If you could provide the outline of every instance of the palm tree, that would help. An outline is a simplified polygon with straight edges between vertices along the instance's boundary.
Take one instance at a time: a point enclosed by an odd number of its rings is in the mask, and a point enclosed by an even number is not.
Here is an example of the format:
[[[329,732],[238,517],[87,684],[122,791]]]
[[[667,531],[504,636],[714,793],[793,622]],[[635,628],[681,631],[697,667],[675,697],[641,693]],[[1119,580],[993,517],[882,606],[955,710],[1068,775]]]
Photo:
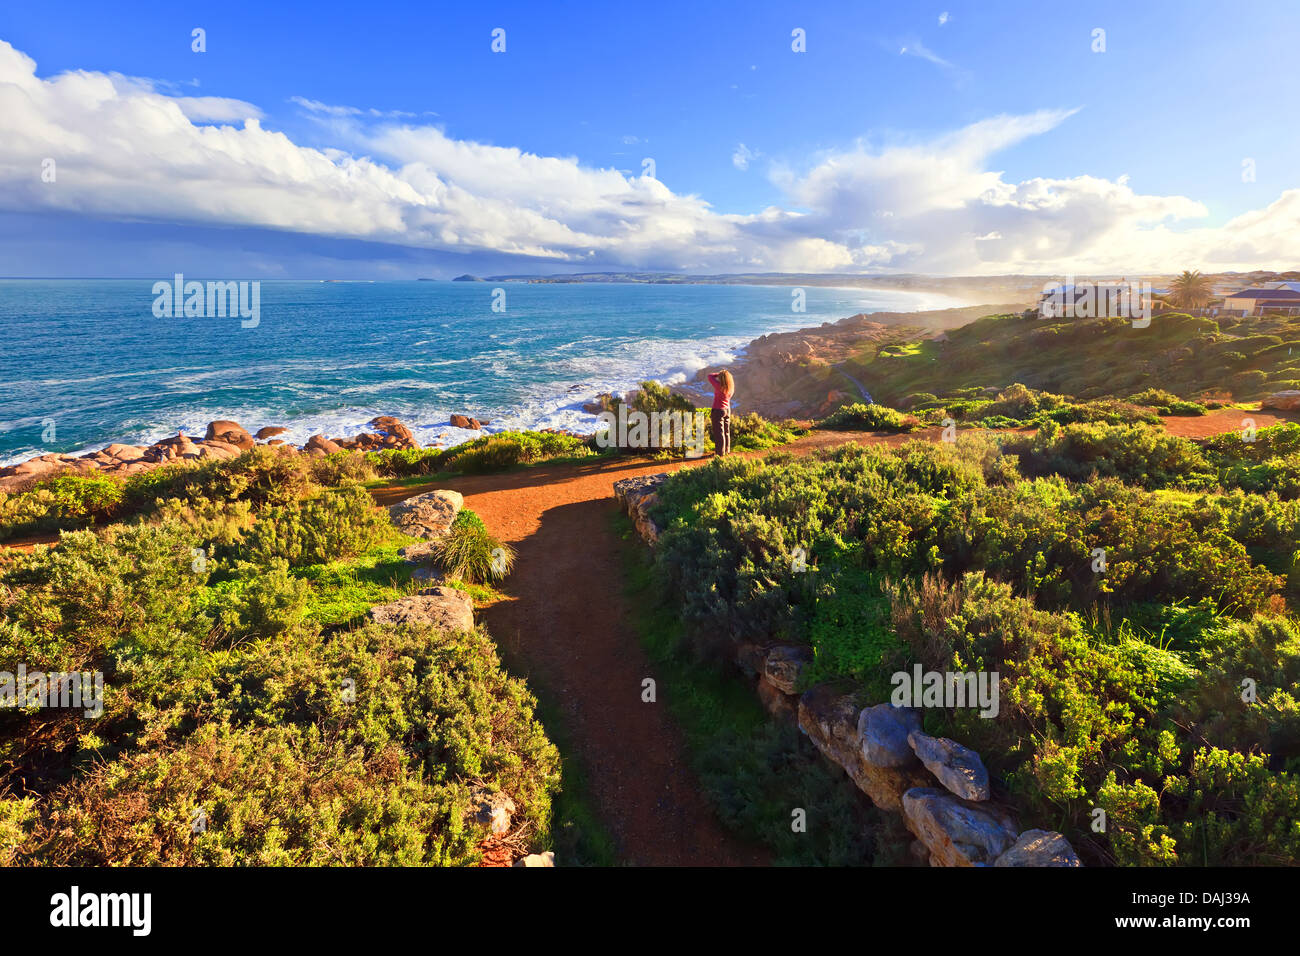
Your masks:
[[[1185,271],[1171,282],[1171,292],[1168,298],[1170,304],[1176,307],[1197,309],[1204,308],[1213,296],[1212,286],[1208,277],[1204,276],[1198,271]]]

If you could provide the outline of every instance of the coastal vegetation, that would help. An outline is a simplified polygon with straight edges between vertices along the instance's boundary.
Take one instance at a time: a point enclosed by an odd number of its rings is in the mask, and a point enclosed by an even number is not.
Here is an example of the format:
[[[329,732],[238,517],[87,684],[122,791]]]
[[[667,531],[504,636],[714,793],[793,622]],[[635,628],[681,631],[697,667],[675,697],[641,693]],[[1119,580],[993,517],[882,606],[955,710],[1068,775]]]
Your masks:
[[[114,518],[114,509],[133,505],[132,517],[62,534],[57,546],[6,552],[0,560],[0,634],[13,659],[24,661],[28,673],[100,672],[103,676],[102,714],[88,720],[80,710],[10,707],[0,712],[0,864],[131,865],[445,865],[477,862],[490,832],[479,811],[485,793],[511,799],[525,850],[547,848],[560,761],[534,714],[535,701],[522,682],[504,673],[491,640],[483,631],[370,621],[366,611],[419,589],[398,549],[412,543],[337,462],[258,450],[219,466],[155,470],[105,496],[87,478],[43,488],[66,516]],[[450,587],[486,597],[480,582],[504,576],[510,562],[482,565],[497,545],[472,514],[463,511],[445,555]]]
[[[724,634],[740,642],[786,641],[809,646],[814,658],[802,681],[849,681],[865,705],[888,701],[891,676],[918,664],[935,671],[996,671],[1001,677],[1004,704],[994,720],[960,708],[926,708],[925,731],[954,738],[986,756],[997,792],[1021,810],[1026,824],[1061,831],[1091,864],[1279,864],[1300,861],[1300,628],[1296,615],[1300,515],[1294,495],[1263,489],[1254,469],[1291,475],[1300,425],[1262,429],[1255,444],[1231,435],[1200,446],[1148,424],[1048,423],[1033,436],[962,436],[954,443],[912,441],[894,449],[851,445],[806,456],[722,461],[674,475],[658,489],[656,562],[698,648]],[[1100,834],[1091,825],[1099,807],[1109,822]]]

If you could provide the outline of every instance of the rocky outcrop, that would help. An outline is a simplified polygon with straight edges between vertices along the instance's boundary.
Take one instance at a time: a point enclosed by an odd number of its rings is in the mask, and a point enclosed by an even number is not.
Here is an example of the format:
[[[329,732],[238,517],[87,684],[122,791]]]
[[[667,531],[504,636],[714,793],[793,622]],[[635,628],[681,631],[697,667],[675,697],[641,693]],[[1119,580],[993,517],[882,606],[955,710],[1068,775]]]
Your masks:
[[[1283,390],[1269,395],[1261,401],[1261,407],[1266,409],[1289,410],[1300,410],[1300,390]]]
[[[948,738],[937,738],[929,736],[917,730],[908,735],[908,742],[921,762],[949,791],[964,799],[972,801],[989,800],[990,793],[988,772],[977,753]]]
[[[385,446],[400,448],[418,448],[419,445],[410,429],[397,419],[390,416],[379,416],[368,422],[368,427],[373,428],[383,437]]]
[[[16,465],[0,468],[0,492],[22,491],[41,481],[64,472],[98,472],[124,477],[179,461],[219,461],[232,459],[258,446],[273,447],[288,455],[299,450],[276,436],[286,433],[288,429],[278,426],[264,426],[252,435],[237,422],[230,420],[216,420],[208,423],[203,440],[193,440],[182,432],[148,446],[138,446],[114,443],[100,451],[78,456],[48,453]],[[350,438],[327,439],[324,435],[313,435],[301,450],[314,457],[320,457],[342,450],[374,451],[388,449],[414,449],[420,447],[409,428],[391,416],[379,416],[368,424],[379,431]]]
[[[553,851],[546,851],[539,854],[530,854],[513,863],[514,867],[555,867],[555,857]]]
[[[614,495],[632,519],[639,535],[647,544],[653,547],[662,531],[650,516],[650,512],[658,503],[657,490],[668,477],[667,473],[655,475],[626,479],[614,483],[613,487]]]
[[[240,425],[236,422],[227,420],[218,420],[209,423],[205,436],[206,441],[217,440],[233,445],[243,450],[248,450],[254,447],[256,443],[253,437]]]
[[[1009,813],[993,804],[963,801],[947,791],[930,787],[917,787],[904,792],[902,800],[902,811],[908,829],[927,847],[931,866],[957,867],[990,865],[1015,844],[1018,829]]]
[[[342,450],[340,445],[326,438],[321,434],[317,434],[310,437],[307,441],[305,448],[307,452],[322,456],[335,453]]]
[[[469,430],[481,430],[482,424],[478,420],[468,416],[457,414],[450,415],[450,424],[454,427]]]
[[[407,535],[428,541],[436,541],[448,532],[457,514],[463,506],[463,497],[460,493],[449,490],[436,490],[409,498],[390,506],[389,513],[393,525]]]
[[[429,541],[422,541],[415,544],[406,546],[398,550],[398,554],[408,565],[422,565],[432,560],[437,550],[436,542]]]
[[[372,607],[369,612],[370,618],[377,623],[391,625],[426,625],[453,631],[468,631],[473,629],[473,602],[465,592],[446,586],[436,586],[389,603]]]
[[[492,835],[500,835],[509,831],[513,815],[518,811],[514,802],[508,795],[490,791],[484,787],[476,786],[471,788],[470,807],[473,821],[488,826]]]
[[[994,863],[994,867],[1081,867],[1081,862],[1065,837],[1059,833],[1038,829],[1033,829],[1022,832],[1014,845],[1000,856]]]

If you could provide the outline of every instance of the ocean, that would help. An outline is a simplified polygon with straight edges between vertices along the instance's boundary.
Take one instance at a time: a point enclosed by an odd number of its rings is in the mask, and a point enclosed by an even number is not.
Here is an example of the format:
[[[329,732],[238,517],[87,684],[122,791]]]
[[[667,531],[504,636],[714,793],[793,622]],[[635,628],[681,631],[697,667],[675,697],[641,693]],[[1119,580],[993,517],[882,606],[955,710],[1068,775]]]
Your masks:
[[[580,408],[602,391],[623,391],[648,377],[671,384],[686,381],[705,365],[730,361],[757,335],[807,327],[865,312],[948,308],[964,304],[945,295],[843,288],[806,287],[806,312],[793,312],[791,288],[760,286],[518,283],[427,281],[343,282],[261,280],[258,323],[246,329],[239,316],[191,318],[155,315],[154,280],[0,280],[0,464],[11,464],[46,452],[84,453],[117,441],[143,445],[182,431],[200,438],[211,419],[234,419],[252,432],[265,425],[286,426],[285,439],[299,444],[318,431],[329,437],[356,435],[375,415],[393,415],[408,424],[422,444],[450,445],[478,434],[449,426],[454,412],[492,421],[488,431],[546,427],[589,430],[596,420]]]

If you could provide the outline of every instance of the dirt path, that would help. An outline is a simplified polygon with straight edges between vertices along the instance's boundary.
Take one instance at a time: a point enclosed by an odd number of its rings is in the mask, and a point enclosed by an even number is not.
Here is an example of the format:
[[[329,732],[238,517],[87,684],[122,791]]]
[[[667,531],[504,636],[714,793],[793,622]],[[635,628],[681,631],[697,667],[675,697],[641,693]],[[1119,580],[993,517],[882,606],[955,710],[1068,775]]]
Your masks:
[[[673,689],[660,680],[634,633],[623,589],[621,544],[610,531],[611,515],[618,509],[611,490],[615,480],[705,464],[698,462],[606,461],[591,465],[540,466],[516,473],[466,477],[438,483],[459,491],[492,532],[518,549],[517,562],[504,588],[508,598],[483,610],[480,615],[510,666],[544,697],[559,704],[565,737],[583,766],[595,807],[614,838],[621,859],[637,865],[760,865],[767,862],[764,851],[743,845],[723,830],[689,770],[683,739],[666,710]],[[820,431],[785,449],[801,451],[840,444],[863,435]],[[375,499],[386,505],[429,488],[376,488]],[[656,677],[658,703],[641,702],[642,680]]]

